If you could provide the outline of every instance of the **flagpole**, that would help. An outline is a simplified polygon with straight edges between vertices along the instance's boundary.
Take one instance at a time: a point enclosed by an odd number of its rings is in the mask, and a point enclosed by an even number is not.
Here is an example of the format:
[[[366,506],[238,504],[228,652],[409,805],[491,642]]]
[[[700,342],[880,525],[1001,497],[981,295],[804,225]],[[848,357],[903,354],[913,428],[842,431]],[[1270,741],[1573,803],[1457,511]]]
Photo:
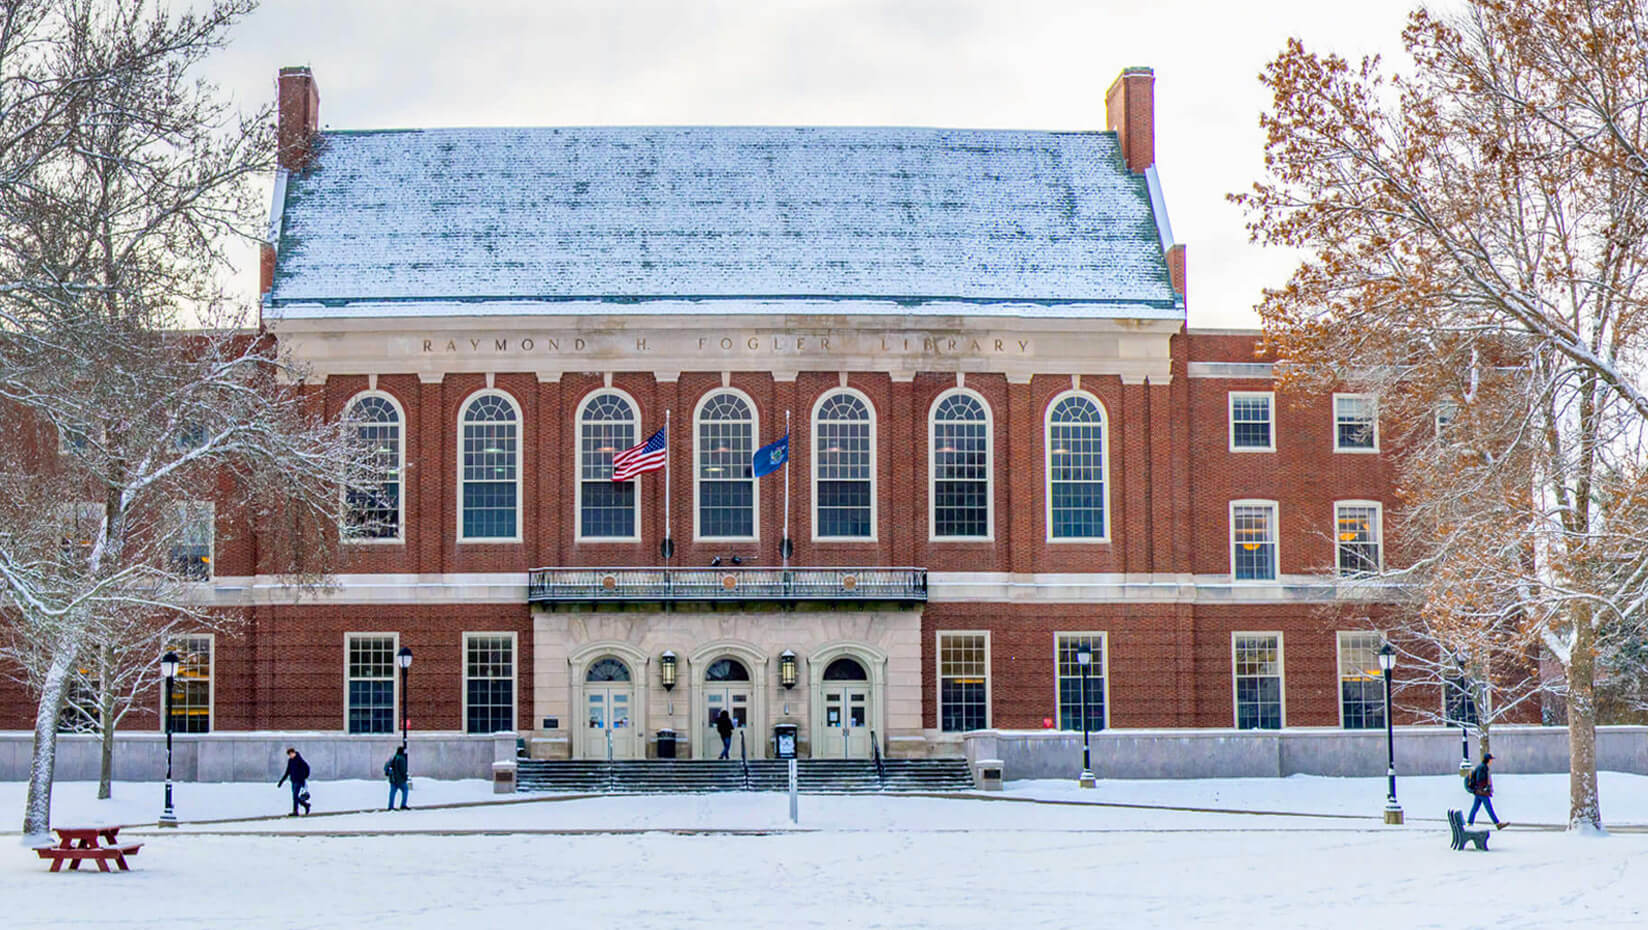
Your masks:
[[[785,437],[786,441],[786,451],[784,467],[784,495],[783,534],[780,545],[783,567],[787,569],[789,560],[790,476],[790,451],[788,447],[791,426],[790,421],[790,412],[787,408]]]
[[[670,506],[671,500],[670,441],[670,410],[666,407],[665,440],[664,488],[665,504],[665,515],[664,538],[666,542],[664,549],[666,562],[673,556],[673,547],[667,544],[671,539],[671,525]]]

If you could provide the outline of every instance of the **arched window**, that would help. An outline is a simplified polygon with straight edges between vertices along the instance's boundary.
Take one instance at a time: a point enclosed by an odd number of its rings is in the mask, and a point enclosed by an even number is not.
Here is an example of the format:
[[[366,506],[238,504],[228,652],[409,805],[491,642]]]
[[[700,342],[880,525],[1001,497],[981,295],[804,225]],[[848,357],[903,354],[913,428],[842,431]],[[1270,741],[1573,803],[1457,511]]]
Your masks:
[[[1052,540],[1097,540],[1107,538],[1106,489],[1106,427],[1102,408],[1091,396],[1070,392],[1049,405],[1047,417],[1048,534]]]
[[[980,396],[961,390],[956,390],[940,396],[932,408],[931,420],[930,491],[931,534],[933,538],[987,539],[992,537],[990,420],[988,409]]]
[[[635,445],[637,430],[635,407],[617,392],[605,391],[590,396],[582,406],[579,418],[578,480],[579,486],[577,536],[587,539],[634,539],[637,535],[636,505],[638,481],[613,482],[612,477],[612,459],[614,454]]]
[[[464,408],[461,420],[461,493],[460,540],[513,540],[519,538],[518,510],[519,498],[519,416],[512,402],[500,393],[486,393],[473,398]]]
[[[874,489],[874,421],[868,403],[856,393],[843,390],[826,394],[815,407],[813,436],[814,514],[814,537],[821,539],[872,539],[876,536]]]
[[[756,485],[752,470],[752,458],[754,449],[755,421],[752,405],[739,393],[723,390],[708,396],[701,404],[697,415],[696,468],[697,534],[698,538],[754,538],[756,534],[755,509]]]
[[[623,661],[614,657],[608,656],[591,663],[586,672],[585,682],[627,682],[631,680],[629,668]]]
[[[826,668],[822,676],[824,681],[868,681],[868,676],[862,664],[850,657],[844,657],[833,660]]]
[[[346,539],[393,541],[401,539],[403,520],[402,476],[404,469],[403,440],[403,420],[400,409],[388,396],[368,393],[357,398],[347,409],[346,417],[353,429],[355,437],[370,458],[369,473],[345,490],[345,510],[343,532]]]
[[[705,669],[705,682],[715,682],[736,681],[745,682],[750,681],[750,674],[747,668],[739,661],[728,658],[722,658],[712,663]]]

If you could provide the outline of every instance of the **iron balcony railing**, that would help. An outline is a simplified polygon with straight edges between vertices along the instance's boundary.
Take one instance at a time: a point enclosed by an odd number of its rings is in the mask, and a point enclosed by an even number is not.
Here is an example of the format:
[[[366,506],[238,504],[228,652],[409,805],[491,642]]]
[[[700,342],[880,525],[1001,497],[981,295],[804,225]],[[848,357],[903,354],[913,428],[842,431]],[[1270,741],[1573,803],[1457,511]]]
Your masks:
[[[623,602],[744,601],[926,602],[927,598],[927,571],[921,568],[820,568],[742,567],[694,568],[538,568],[529,572],[529,602],[534,604]]]

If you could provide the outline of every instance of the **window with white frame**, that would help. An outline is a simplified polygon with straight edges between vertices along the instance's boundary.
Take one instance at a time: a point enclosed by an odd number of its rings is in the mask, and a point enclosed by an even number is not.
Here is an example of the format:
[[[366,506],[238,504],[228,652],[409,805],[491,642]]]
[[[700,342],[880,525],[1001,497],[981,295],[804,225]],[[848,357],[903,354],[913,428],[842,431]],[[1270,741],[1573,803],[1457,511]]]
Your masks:
[[[1239,633],[1233,635],[1233,649],[1235,696],[1235,724],[1238,729],[1279,729],[1284,725],[1282,648],[1280,633]]]
[[[394,634],[348,634],[346,641],[347,733],[355,734],[393,733],[395,729],[396,703],[396,685],[395,681],[397,638]]]
[[[368,472],[358,484],[346,490],[344,532],[346,540],[400,540],[403,522],[402,496],[404,467],[403,420],[400,410],[393,400],[383,395],[370,394],[359,397],[348,409],[347,417],[360,448],[366,452],[369,464]]]
[[[814,536],[820,539],[870,539],[876,536],[874,478],[875,463],[873,415],[867,402],[854,392],[840,390],[825,395],[816,406],[814,416],[814,452],[813,456],[815,513]]]
[[[104,505],[94,501],[83,501],[59,506],[58,519],[61,526],[61,551],[66,560],[75,561],[87,559],[103,531]]]
[[[586,539],[633,539],[637,537],[637,480],[614,482],[612,476],[614,454],[635,446],[638,424],[635,408],[625,397],[611,390],[591,395],[582,405],[579,417],[578,477],[579,485],[577,535]]]
[[[1233,578],[1238,581],[1275,580],[1278,574],[1277,557],[1277,506],[1274,501],[1232,501],[1231,508],[1231,561]]]
[[[1274,451],[1273,392],[1229,392],[1229,446],[1232,451]]]
[[[710,395],[701,403],[697,416],[697,534],[699,538],[750,539],[756,536],[755,508],[756,484],[752,469],[756,423],[752,405],[739,393],[723,390]]]
[[[1106,638],[1103,633],[1058,633],[1056,637],[1056,653],[1057,700],[1059,728],[1063,730],[1079,730],[1083,728],[1082,709],[1082,667],[1078,658],[1083,647],[1090,651],[1091,658],[1086,670],[1086,687],[1087,729],[1096,730],[1105,728],[1105,650]]]
[[[77,733],[88,734],[101,733],[101,710],[99,704],[100,680],[95,670],[87,665],[76,667],[67,680],[57,727],[57,733]]]
[[[1447,676],[1444,685],[1444,707],[1445,723],[1456,726],[1478,726],[1479,722],[1477,705],[1470,681],[1465,675]]]
[[[1107,537],[1106,486],[1106,425],[1102,409],[1095,399],[1083,394],[1070,393],[1049,406],[1047,418],[1048,523],[1050,540],[1102,539]]]
[[[167,645],[167,650],[176,654],[180,660],[173,681],[171,700],[172,733],[211,733],[213,658],[212,654],[213,638],[208,634],[181,635]]]
[[[172,572],[179,577],[194,581],[208,581],[212,576],[215,518],[215,508],[213,502],[177,502],[178,531],[171,549]]]
[[[512,540],[518,538],[519,480],[519,417],[513,404],[501,394],[489,393],[475,397],[464,407],[461,426],[461,540]]]
[[[1458,418],[1460,410],[1459,404],[1452,401],[1442,401],[1435,406],[1433,415],[1435,432],[1437,439],[1443,442],[1449,441],[1449,429],[1454,421]]]
[[[1335,425],[1335,451],[1348,451],[1353,452],[1378,451],[1377,406],[1374,395],[1356,394],[1334,394],[1333,398]]]
[[[987,728],[989,724],[989,663],[988,634],[980,632],[942,632],[938,634],[939,708],[941,729],[946,732],[960,732]]]
[[[1362,501],[1336,502],[1335,508],[1336,558],[1338,575],[1348,577],[1355,577],[1379,573],[1382,565],[1381,538],[1382,508],[1378,503]]]
[[[944,395],[933,406],[931,417],[931,533],[934,538],[985,539],[992,535],[990,444],[988,410],[981,397],[958,390]]]
[[[1375,729],[1384,727],[1384,715],[1382,673],[1378,660],[1378,653],[1383,640],[1378,633],[1363,631],[1339,631],[1337,637],[1342,727],[1349,729]]]
[[[515,639],[512,633],[473,633],[465,635],[465,701],[466,731],[473,734],[487,734],[514,730]]]

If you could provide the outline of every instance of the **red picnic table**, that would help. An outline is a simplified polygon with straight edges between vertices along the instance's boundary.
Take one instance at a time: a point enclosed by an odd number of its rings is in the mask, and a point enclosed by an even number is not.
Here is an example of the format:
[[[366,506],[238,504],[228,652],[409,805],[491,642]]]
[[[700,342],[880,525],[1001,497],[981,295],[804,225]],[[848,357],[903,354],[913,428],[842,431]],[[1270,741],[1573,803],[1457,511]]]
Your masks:
[[[143,844],[137,843],[120,844],[117,838],[120,827],[114,826],[99,827],[53,827],[59,838],[59,845],[34,847],[40,858],[53,860],[50,871],[58,872],[65,860],[70,861],[70,870],[78,870],[82,860],[94,860],[102,872],[110,872],[109,862],[114,861],[121,870],[130,870],[125,857],[137,854]]]

